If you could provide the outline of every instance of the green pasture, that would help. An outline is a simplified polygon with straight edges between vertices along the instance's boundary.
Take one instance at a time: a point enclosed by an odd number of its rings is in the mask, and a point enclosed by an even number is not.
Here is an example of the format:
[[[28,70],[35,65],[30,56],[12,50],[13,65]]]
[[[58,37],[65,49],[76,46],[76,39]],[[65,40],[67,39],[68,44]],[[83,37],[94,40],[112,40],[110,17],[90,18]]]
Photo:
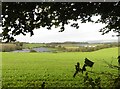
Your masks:
[[[111,73],[117,75],[117,69],[112,69],[107,67],[107,64],[102,60],[104,60],[115,65],[117,65],[118,48],[106,48],[108,49],[103,49],[98,51],[90,52],[68,52],[50,53],[22,53],[4,52],[2,54],[2,81],[3,87],[40,87],[43,81],[44,82],[45,80],[45,87],[84,87],[83,78],[85,74],[86,73],[80,73],[74,78],[73,79],[73,75],[75,71],[75,64],[78,62],[80,62],[80,66],[82,67],[84,63],[84,59],[87,57],[89,59],[94,62],[93,68],[91,68],[87,67],[87,71],[91,71],[96,73],[94,73],[88,72],[90,76],[90,77],[94,78],[101,77],[101,82],[102,86],[106,87],[111,85],[110,82],[107,82],[113,77],[108,77],[110,76],[105,74],[109,73],[107,74]]]
[[[33,48],[46,46],[46,44],[40,43],[24,43],[23,46],[23,48]]]

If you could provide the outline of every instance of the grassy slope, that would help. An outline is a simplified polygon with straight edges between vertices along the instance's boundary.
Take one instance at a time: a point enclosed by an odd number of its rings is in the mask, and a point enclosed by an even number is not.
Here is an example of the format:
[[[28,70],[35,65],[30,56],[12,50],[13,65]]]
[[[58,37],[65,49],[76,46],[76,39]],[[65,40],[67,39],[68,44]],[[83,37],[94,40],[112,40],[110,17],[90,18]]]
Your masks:
[[[107,72],[111,71],[109,68],[105,67],[106,65],[102,60],[104,59],[109,62],[113,61],[113,63],[117,65],[117,61],[116,56],[117,58],[118,54],[117,48],[109,48],[107,49],[103,49],[98,51],[92,52],[83,52],[85,53],[79,52],[73,52],[67,53],[69,52],[63,53],[65,52],[61,53],[2,53],[3,61],[2,59],[3,77],[3,86],[21,86],[25,87],[30,86],[40,86],[40,84],[44,81],[46,81],[46,86],[63,86],[67,87],[76,86],[82,86],[83,82],[83,78],[80,76],[84,76],[81,74],[77,75],[76,78],[73,78],[74,70],[75,72],[74,65],[77,63],[75,62],[80,62],[81,66],[82,66],[84,62],[84,58],[86,57],[95,62],[94,67],[93,65],[92,71],[98,72],[107,71]],[[111,72],[115,73],[118,71],[113,71]],[[94,77],[96,77],[97,76],[90,74]],[[87,68],[87,70],[92,70],[89,68]],[[105,82],[106,78],[102,80]],[[97,75],[100,76],[102,75]]]

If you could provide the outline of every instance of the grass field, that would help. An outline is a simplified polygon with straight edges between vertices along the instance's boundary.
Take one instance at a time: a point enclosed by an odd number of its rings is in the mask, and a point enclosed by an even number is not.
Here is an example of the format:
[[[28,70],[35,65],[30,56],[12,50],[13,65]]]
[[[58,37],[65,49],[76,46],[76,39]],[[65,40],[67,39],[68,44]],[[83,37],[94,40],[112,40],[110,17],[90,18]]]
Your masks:
[[[23,46],[23,48],[33,48],[46,46],[46,44],[38,43],[24,43]]]
[[[89,73],[89,74],[92,78],[101,77],[101,85],[105,87],[112,85],[108,81],[112,78],[108,76],[103,74],[95,74],[98,73],[110,73],[118,75],[117,74],[117,70],[108,68],[103,59],[108,62],[117,65],[117,59],[116,59],[118,55],[118,48],[106,48],[108,49],[103,49],[98,51],[90,52],[70,52],[52,53],[14,53],[6,52],[2,53],[2,75],[3,87],[40,87],[43,81],[45,81],[45,86],[48,87],[80,87],[84,86],[83,79],[83,78],[85,74],[80,73],[74,78],[73,79],[73,75],[75,71],[75,64],[78,62],[80,62],[81,66],[82,66],[86,57],[91,60],[95,62],[95,63],[92,68],[87,67],[87,71],[92,71],[97,73]]]

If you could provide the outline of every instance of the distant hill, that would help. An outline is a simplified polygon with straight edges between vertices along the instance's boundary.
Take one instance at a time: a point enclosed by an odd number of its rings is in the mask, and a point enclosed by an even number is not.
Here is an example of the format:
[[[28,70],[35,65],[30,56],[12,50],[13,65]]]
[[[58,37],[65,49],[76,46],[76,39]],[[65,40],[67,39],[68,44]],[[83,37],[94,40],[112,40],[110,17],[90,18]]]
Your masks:
[[[88,41],[88,43],[109,43],[118,42],[118,40],[95,40],[91,41]]]
[[[48,44],[90,44],[87,42],[77,42],[67,41],[65,42],[52,42]]]

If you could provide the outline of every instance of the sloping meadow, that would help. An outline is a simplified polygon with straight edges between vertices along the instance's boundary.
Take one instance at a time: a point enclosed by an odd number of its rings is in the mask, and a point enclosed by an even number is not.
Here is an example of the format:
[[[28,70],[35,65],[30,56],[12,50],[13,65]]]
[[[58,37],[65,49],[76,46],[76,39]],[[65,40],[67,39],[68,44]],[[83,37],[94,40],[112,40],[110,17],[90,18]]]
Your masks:
[[[93,79],[95,79],[99,77],[101,78],[101,86],[105,87],[112,86],[111,83],[113,83],[112,79],[116,77],[118,73],[117,69],[109,68],[107,64],[105,63],[110,63],[114,65],[117,65],[118,48],[106,48],[108,49],[103,49],[98,51],[90,52],[69,52],[49,53],[20,53],[6,52],[2,53],[2,85],[4,88],[7,87],[41,87],[41,85],[44,81],[45,83],[45,87],[82,87],[86,86],[84,82],[85,73],[88,72],[89,77],[90,77]],[[84,59],[87,58],[92,61],[94,62],[94,63],[93,67],[87,67],[83,74],[81,72],[77,74],[75,78],[73,78],[73,75],[75,71],[75,66],[78,61],[79,61],[81,69],[84,64]]]

